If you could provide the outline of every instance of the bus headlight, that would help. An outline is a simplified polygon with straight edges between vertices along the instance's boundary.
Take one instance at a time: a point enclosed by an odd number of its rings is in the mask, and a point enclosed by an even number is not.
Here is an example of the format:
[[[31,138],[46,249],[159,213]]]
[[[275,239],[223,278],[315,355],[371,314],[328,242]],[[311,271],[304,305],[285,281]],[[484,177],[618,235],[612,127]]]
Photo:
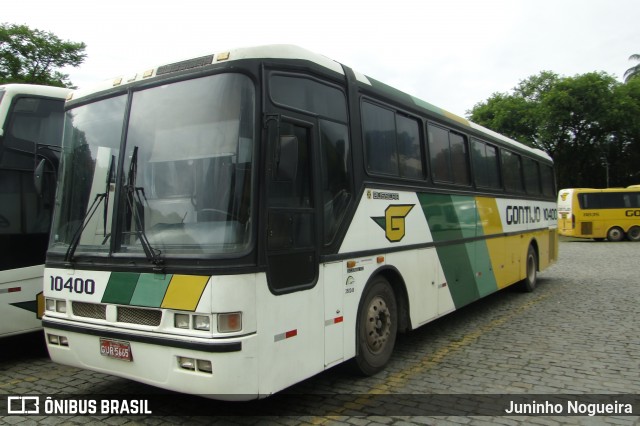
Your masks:
[[[46,302],[46,310],[49,311],[55,312],[55,300],[53,299],[48,299],[47,297]]]
[[[193,328],[197,330],[199,330],[210,331],[211,327],[210,325],[211,321],[209,316],[201,315],[194,315],[193,320]]]
[[[66,313],[66,301],[64,300],[46,298],[45,301],[45,307],[46,311],[62,313]]]
[[[176,314],[178,313],[174,314],[174,326],[177,328],[188,329],[190,325],[190,316],[187,314]]]
[[[218,318],[217,324],[218,332],[223,333],[227,333],[240,331],[242,328],[242,312],[235,312],[233,313],[228,313],[218,314],[217,318]]]

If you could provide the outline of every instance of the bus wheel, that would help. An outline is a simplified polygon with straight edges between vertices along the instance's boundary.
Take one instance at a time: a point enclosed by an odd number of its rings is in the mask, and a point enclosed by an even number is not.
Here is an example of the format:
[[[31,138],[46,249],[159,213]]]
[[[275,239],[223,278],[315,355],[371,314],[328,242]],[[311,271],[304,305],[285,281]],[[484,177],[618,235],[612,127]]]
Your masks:
[[[617,227],[613,227],[607,231],[607,240],[612,242],[616,242],[621,241],[624,237],[624,233],[621,228]]]
[[[380,276],[370,283],[365,290],[364,295],[359,307],[357,322],[357,333],[355,366],[358,371],[365,375],[372,375],[382,370],[390,358],[395,344],[398,325],[398,316],[395,296],[390,284],[384,277]]]
[[[523,291],[530,292],[534,292],[537,282],[537,255],[534,247],[530,244],[526,258],[526,274],[525,278],[521,282],[521,287]]]
[[[635,241],[634,242],[640,241],[640,226],[633,226],[628,230],[627,234],[627,238],[631,241]]]

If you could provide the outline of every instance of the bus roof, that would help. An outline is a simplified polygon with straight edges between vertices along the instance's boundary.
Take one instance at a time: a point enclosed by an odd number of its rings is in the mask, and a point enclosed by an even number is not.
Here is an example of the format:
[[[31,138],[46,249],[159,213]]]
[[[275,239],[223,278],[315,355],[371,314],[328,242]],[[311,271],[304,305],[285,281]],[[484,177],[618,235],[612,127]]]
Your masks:
[[[267,45],[261,46],[238,48],[156,67],[106,80],[89,88],[76,90],[73,95],[74,100],[94,93],[100,92],[157,76],[235,60],[250,59],[287,59],[306,60],[341,75],[345,74],[342,64],[322,55],[294,45]],[[392,91],[394,95],[413,103],[417,107],[428,110],[433,113],[453,121],[478,133],[497,140],[539,157],[552,161],[551,157],[545,152],[539,149],[533,148],[493,131],[408,94],[379,82],[361,73],[354,71],[357,81],[363,84],[379,89],[383,86],[387,92]]]
[[[627,187],[599,188],[565,188],[560,190],[559,192],[565,191],[570,192],[594,193],[611,192],[633,192],[640,191],[640,185],[632,185]]]
[[[0,85],[0,90],[6,94],[12,96],[25,94],[28,95],[37,95],[55,98],[66,98],[72,89],[57,87],[40,85],[22,84],[7,84],[3,85]]]

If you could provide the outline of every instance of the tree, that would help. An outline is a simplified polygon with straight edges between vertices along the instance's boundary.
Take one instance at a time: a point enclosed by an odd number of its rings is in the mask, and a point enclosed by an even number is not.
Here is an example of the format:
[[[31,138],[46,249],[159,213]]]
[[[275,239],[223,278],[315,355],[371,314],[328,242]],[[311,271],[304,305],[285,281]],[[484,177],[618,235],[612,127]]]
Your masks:
[[[640,76],[640,63],[626,70],[625,75],[624,73],[625,82],[629,82],[632,79]],[[629,57],[629,61],[630,60],[640,61],[640,54],[634,54]]]
[[[30,28],[25,25],[5,24],[0,25],[0,83],[20,83],[39,84],[66,87],[73,87],[68,75],[62,73],[57,69],[67,66],[78,67],[86,57],[85,49],[86,45],[81,42],[64,41],[52,33]]]
[[[494,94],[485,102],[479,103],[468,113],[469,119],[531,146],[545,151],[555,160],[557,178],[559,187],[591,187],[624,186],[640,182],[640,174],[637,167],[640,148],[640,79],[635,79],[624,85],[605,73],[589,73],[572,77],[561,77],[553,73],[546,71],[521,82],[511,93]]]

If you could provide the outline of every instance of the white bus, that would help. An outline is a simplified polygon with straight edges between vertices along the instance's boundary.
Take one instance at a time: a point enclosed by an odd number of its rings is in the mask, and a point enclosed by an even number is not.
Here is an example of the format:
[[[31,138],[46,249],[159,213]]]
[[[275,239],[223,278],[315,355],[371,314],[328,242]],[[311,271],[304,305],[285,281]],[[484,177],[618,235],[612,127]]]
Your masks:
[[[518,281],[526,290],[534,290],[537,273],[555,261],[557,252],[554,168],[549,156],[420,101],[325,57],[293,46],[267,46],[234,50],[162,66],[79,91],[67,103],[59,186],[44,280],[46,311],[43,321],[50,355],[54,361],[110,374],[177,391],[227,399],[262,398],[349,359],[364,375],[379,372],[391,357],[397,333],[411,330]]]
[[[64,101],[70,90],[61,88],[20,84],[0,85],[0,302],[0,337],[29,332],[41,329],[41,318],[43,310],[42,283],[45,255],[48,243],[55,188],[55,170],[57,166],[62,135]],[[40,297],[40,310],[37,302]]]

